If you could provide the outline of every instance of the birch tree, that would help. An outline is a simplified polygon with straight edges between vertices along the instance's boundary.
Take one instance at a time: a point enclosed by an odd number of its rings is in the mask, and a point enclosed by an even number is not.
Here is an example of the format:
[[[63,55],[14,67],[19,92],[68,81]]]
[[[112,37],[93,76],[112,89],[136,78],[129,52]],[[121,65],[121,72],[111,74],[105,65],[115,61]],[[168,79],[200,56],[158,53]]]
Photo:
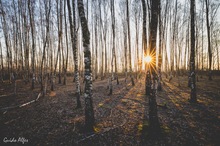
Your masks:
[[[95,122],[93,106],[92,93],[92,76],[91,65],[91,61],[90,42],[90,33],[88,28],[88,24],[87,20],[85,16],[83,0],[78,0],[78,10],[81,24],[83,41],[84,53],[85,74],[85,91],[84,95],[85,99],[85,126],[88,131],[92,131],[94,130],[93,127]]]
[[[0,40],[0,45],[1,53],[0,57],[1,61],[0,60],[1,64],[1,81],[3,84],[4,77],[3,79],[4,70],[4,66],[3,55],[2,51],[3,53],[2,49],[3,51],[2,47],[1,42]]]
[[[115,10],[114,5],[115,1],[113,0],[111,0],[111,12],[112,24],[112,28],[113,42],[112,47],[113,45],[112,49],[111,68],[111,77],[109,79],[109,95],[111,95],[113,91],[112,82],[112,81],[114,78],[113,69],[114,71],[114,64],[115,66],[115,73],[117,73],[117,67],[116,60],[115,45]]]
[[[208,0],[205,0],[205,5],[206,3],[205,7],[206,5],[206,21],[207,31],[208,45],[208,51],[209,63],[209,67],[208,65],[209,69],[209,80],[212,80],[211,71],[212,61],[212,57],[211,42],[210,30],[209,15],[209,5]]]
[[[1,14],[2,18],[1,16],[1,21],[3,29],[4,38],[6,47],[7,61],[7,67],[10,83],[11,81],[12,75],[11,77],[12,70],[11,72],[12,66],[12,58],[11,54],[10,39],[9,39],[10,37],[8,25],[6,19],[6,13],[1,0],[0,0],[0,4]]]
[[[149,45],[150,50],[150,54],[152,59],[150,67],[150,72],[152,75],[151,79],[152,81],[149,100],[149,123],[150,127],[154,130],[152,134],[156,134],[157,131],[154,131],[158,128],[159,124],[157,112],[156,91],[157,93],[157,81],[156,64],[156,51],[157,33],[158,20],[159,4],[159,0],[153,0],[151,4],[151,13],[150,28]]]
[[[147,29],[147,21],[146,23],[147,12],[145,0],[142,0],[143,17],[143,31],[142,40],[142,44],[143,48],[144,56],[147,56],[148,55],[147,50],[147,31],[146,33]],[[150,73],[148,69],[147,71],[147,65],[149,64],[145,64],[146,77],[145,80],[145,91],[146,95],[150,95],[151,86]],[[144,61],[143,59],[143,63],[145,63]]]
[[[70,4],[70,0],[67,0],[67,2],[69,17],[70,28],[71,38],[72,46],[74,61],[74,69],[75,69],[74,73],[76,85],[76,89],[77,103],[77,108],[80,108],[81,107],[80,94],[80,85],[79,76],[78,57],[78,53],[76,52],[78,52],[77,48],[76,44],[77,46],[77,35],[76,28],[75,11],[75,1],[72,1],[73,11],[74,13],[72,18],[72,13]],[[73,17],[73,22],[72,20]]]
[[[45,10],[46,26],[46,36],[44,40],[43,49],[43,53],[41,63],[41,92],[43,93],[43,97],[46,93],[46,85],[47,81],[45,78],[45,86],[43,86],[44,77],[44,75],[46,79],[45,73],[43,73],[43,69],[46,69],[44,68],[46,65],[46,48],[48,43],[49,45],[49,37],[50,33],[49,35],[50,29],[50,21],[51,5],[51,0],[50,0],[46,2],[45,3]]]
[[[130,30],[130,26],[129,11],[129,7],[128,0],[126,1],[127,15],[127,22],[128,36],[128,42],[129,46],[128,44],[129,49],[128,47],[129,53],[129,68],[131,80],[133,87],[135,85],[132,73],[132,60],[131,55],[132,57],[131,52],[131,43]]]
[[[35,27],[34,23],[35,25],[34,20],[34,7],[32,2],[31,4],[31,0],[28,0],[28,4],[29,16],[31,29],[32,39],[32,89],[34,89],[35,85],[35,29],[33,28]]]
[[[66,38],[65,36],[66,42],[66,52],[67,50],[66,55],[66,61],[64,67],[64,77],[63,84],[66,85],[67,72],[68,62],[69,56],[69,52],[68,37],[67,25],[66,12],[66,0],[64,2],[64,16],[65,28],[65,32]]]
[[[195,84],[196,80],[195,67],[195,22],[194,18],[195,14],[195,0],[191,0],[190,5],[191,22],[191,44],[190,61],[190,73],[191,87],[190,85],[191,91],[190,100],[191,102],[195,102],[197,101],[196,94],[196,82]]]

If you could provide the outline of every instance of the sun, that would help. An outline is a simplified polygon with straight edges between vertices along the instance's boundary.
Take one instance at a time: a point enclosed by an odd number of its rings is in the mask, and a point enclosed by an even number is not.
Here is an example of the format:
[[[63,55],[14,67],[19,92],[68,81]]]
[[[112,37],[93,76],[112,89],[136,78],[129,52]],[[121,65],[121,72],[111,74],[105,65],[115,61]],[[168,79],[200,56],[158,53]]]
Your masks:
[[[144,59],[146,63],[150,63],[152,61],[152,57],[150,56],[145,56],[145,58]]]

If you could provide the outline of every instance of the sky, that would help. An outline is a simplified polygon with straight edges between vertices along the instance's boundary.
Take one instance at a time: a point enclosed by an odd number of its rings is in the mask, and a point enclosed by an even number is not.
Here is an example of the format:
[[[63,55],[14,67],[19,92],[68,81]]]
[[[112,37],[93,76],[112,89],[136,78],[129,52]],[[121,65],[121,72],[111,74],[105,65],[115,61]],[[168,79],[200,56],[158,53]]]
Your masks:
[[[122,21],[120,16],[119,15],[120,11],[121,13],[121,4],[120,2],[124,1],[125,3],[125,0],[115,0],[116,18],[117,24],[117,31],[123,31],[123,26],[122,28],[121,21]],[[130,18],[130,22],[131,38],[132,42],[131,46],[134,53],[136,51],[135,48],[135,42],[134,40],[136,36],[135,31],[134,20],[133,16],[131,17]],[[1,30],[0,34],[2,46],[5,48],[5,44],[3,35],[2,30]],[[200,3],[199,5],[199,0],[196,0],[196,7],[198,12],[201,8]],[[220,23],[220,10],[219,8],[217,14],[218,16],[216,18],[219,23]],[[141,32],[143,31],[140,31],[139,36],[139,48],[141,48]],[[185,2],[190,0],[178,0],[178,2],[180,2],[184,7]],[[91,10],[89,10],[90,13],[89,22],[91,22],[93,18],[92,18],[91,14]],[[219,4],[220,2],[220,0],[209,0],[215,2],[217,4]],[[140,6],[139,8],[141,12],[140,19],[142,19],[142,7]],[[108,24],[110,30],[111,25],[111,21],[109,18]],[[121,48],[119,46],[117,52],[119,53]],[[122,40],[117,40],[119,42],[117,42],[118,44],[121,43]],[[13,0],[5,1],[7,0],[2,0],[6,2],[12,1]],[[130,9],[132,9],[132,5],[129,5]],[[140,25],[140,29],[142,29],[142,25]],[[89,0],[89,4],[91,4],[91,1]],[[90,32],[92,28],[90,25]],[[110,17],[110,12],[108,14]],[[110,42],[111,40],[109,39],[108,41]],[[139,0],[140,4],[142,3]],[[92,8],[90,7],[89,7],[90,9]],[[116,34],[117,35],[120,33]],[[88,0],[84,0],[86,1]],[[170,0],[166,0],[168,1]],[[123,10],[122,12],[124,12]],[[118,14],[118,18],[117,16]],[[122,39],[122,37],[120,38]],[[204,23],[205,25],[205,22]],[[169,43],[168,44],[169,46]],[[169,52],[169,49],[168,50]],[[134,60],[134,57],[133,58]]]

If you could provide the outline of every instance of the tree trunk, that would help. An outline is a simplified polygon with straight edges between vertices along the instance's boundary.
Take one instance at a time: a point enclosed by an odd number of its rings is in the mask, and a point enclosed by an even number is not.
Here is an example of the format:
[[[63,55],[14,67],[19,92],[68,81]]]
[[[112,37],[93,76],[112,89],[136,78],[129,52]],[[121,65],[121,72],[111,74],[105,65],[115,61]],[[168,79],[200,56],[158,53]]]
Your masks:
[[[1,9],[2,13],[3,14],[1,19],[3,30],[5,42],[7,55],[7,61],[8,65],[7,63],[8,69],[8,74],[10,83],[11,81],[11,73],[12,73],[10,69],[11,68],[12,70],[12,66],[10,66],[10,61],[12,65],[10,54],[11,54],[10,51],[11,53],[10,48],[11,50],[9,41],[10,35],[8,33],[8,28],[5,16],[6,14],[2,5],[2,1],[0,0]]]
[[[111,95],[113,90],[112,84],[112,80],[114,80],[114,70],[113,72],[114,68],[114,64],[115,66],[115,75],[117,72],[117,66],[116,62],[113,61],[116,60],[115,45],[115,15],[114,2],[116,1],[112,0],[111,3],[111,10],[112,26],[112,35],[113,39],[112,50],[112,56],[111,67],[112,65],[111,70],[111,75],[109,85],[109,95]]]
[[[0,43],[1,55],[1,59],[0,57],[1,61],[1,82],[5,81],[4,80],[3,76],[4,72],[4,68],[3,55],[2,50],[3,50],[1,45],[1,41]]]
[[[143,45],[144,57],[150,54],[147,53],[147,41],[146,26],[146,18],[147,16],[146,11],[147,11],[146,9],[146,5],[145,0],[142,0],[143,16],[143,39],[142,37],[143,41],[142,39],[143,43],[142,41]],[[142,61],[144,64],[146,73],[145,84],[145,91],[146,95],[150,95],[151,85],[149,70],[146,69],[148,69],[147,67],[147,63],[143,61]]]
[[[152,134],[155,135],[156,135],[158,131],[157,130],[159,126],[159,124],[157,112],[156,92],[157,88],[157,75],[155,69],[156,71],[156,48],[157,34],[158,18],[159,0],[155,0],[153,1],[152,2],[151,9],[151,13],[150,30],[150,38],[149,42],[150,52],[152,59],[150,69],[150,73],[152,73],[152,82],[150,95],[149,100],[149,124],[152,129],[154,129]]]
[[[62,70],[63,70],[62,68],[64,64],[64,62],[62,66],[62,58],[64,61],[63,54],[63,30],[62,25],[63,27],[62,16],[62,11],[63,13],[62,7],[63,9],[62,4],[62,0],[60,0],[60,8],[59,15],[60,13],[59,18],[59,22],[60,20],[59,25],[60,25],[59,28],[60,26],[59,32],[60,46],[59,61],[59,82],[57,83],[61,84],[62,82],[62,78],[61,80],[62,76]]]
[[[24,53],[25,61],[25,81],[26,83],[29,82],[29,53],[28,38],[28,28],[27,28],[28,26],[27,21],[26,14],[24,14],[23,19],[23,28],[24,30],[23,34],[24,32],[24,37],[23,41],[24,45],[24,49],[25,55]]]
[[[217,64],[218,70],[219,72],[220,68],[220,63],[219,59],[219,57],[220,59],[219,54],[220,56],[219,51],[218,43],[217,40],[218,42],[217,37],[216,35],[216,41],[215,39],[217,53],[217,62],[218,66]]]
[[[18,5],[19,18],[18,16],[19,26],[18,25],[19,29],[19,34],[20,44],[19,42],[20,48],[20,55],[21,69],[24,70],[24,66],[23,55],[23,48],[22,41],[23,37],[22,39],[21,25],[21,20],[22,12],[21,8],[22,10],[20,2],[18,2],[19,7]]]
[[[34,6],[32,5],[30,0],[28,0],[28,2],[29,16],[31,28],[32,40],[32,88],[31,86],[32,90],[33,90],[35,86],[35,41],[34,37],[35,39],[34,24],[34,16],[33,18],[34,14],[33,16],[34,12]]]
[[[195,0],[191,0],[190,8],[191,20],[191,45],[190,62],[190,71],[191,87],[190,85],[191,91],[190,100],[191,102],[195,102],[197,101],[196,94],[196,82],[195,84],[196,80],[195,67],[195,20],[194,18],[195,14],[194,10],[195,12]]]
[[[83,0],[78,0],[78,7],[79,15],[81,23],[82,33],[83,40],[84,54],[85,72],[85,95],[84,93],[85,99],[85,127],[87,131],[91,131],[95,130],[93,128],[95,121],[93,108],[92,93],[92,76],[91,65],[91,61],[90,42],[90,32],[89,32],[87,20],[85,16]]]
[[[208,0],[205,0],[206,6],[206,18],[207,28],[208,42],[208,51],[209,65],[209,80],[212,80],[211,70],[212,64],[212,55],[211,44],[210,31],[209,16],[209,7]]]
[[[132,63],[131,59],[132,61],[131,56],[131,46],[130,31],[130,22],[129,17],[130,19],[129,15],[129,11],[128,0],[126,1],[127,13],[127,25],[128,29],[127,27],[128,31],[128,42],[129,46],[128,44],[129,49],[128,47],[129,53],[129,69],[131,80],[133,87],[135,85],[132,72]]]
[[[94,49],[95,55],[95,64],[94,68],[95,66],[94,79],[96,80],[98,77],[98,57],[99,59],[98,52],[98,42],[99,44],[98,39],[98,19],[97,12],[94,13],[96,13],[95,24],[95,51]]]
[[[71,37],[72,47],[74,59],[74,70],[75,68],[74,74],[76,75],[74,75],[76,83],[76,88],[77,104],[77,108],[80,108],[81,107],[80,94],[80,88],[79,73],[78,60],[77,45],[76,47],[77,43],[77,36],[76,29],[75,16],[76,18],[75,13],[75,3],[73,0],[72,3],[74,13],[72,18],[72,15],[70,3],[70,0],[67,0],[67,3],[69,15],[69,19],[70,27]],[[72,19],[73,17],[73,21],[72,23]]]
[[[162,89],[161,80],[162,80],[161,76],[161,72],[162,58],[162,27],[161,12],[161,4],[160,0],[159,1],[159,13],[158,11],[159,17],[158,16],[159,22],[159,49],[158,64],[158,90],[161,91]]]
[[[46,20],[46,37],[44,41],[43,49],[43,53],[41,63],[41,91],[43,94],[42,93],[43,97],[46,93],[45,92],[45,88],[47,87],[44,88],[43,82],[44,80],[44,76],[46,76],[44,72],[43,74],[43,69],[46,69],[43,67],[47,65],[45,65],[46,63],[46,59],[45,61],[46,55],[46,49],[48,41],[48,38],[50,34],[49,33],[50,27],[49,23],[50,25],[50,20],[51,4],[51,0],[48,1],[50,2],[45,2],[45,6],[46,10],[45,8]],[[47,82],[45,78],[45,85],[46,85],[46,81]]]
[[[124,53],[125,67],[125,82],[127,82],[127,31],[125,23],[123,28],[124,36]]]
[[[64,71],[64,77],[63,84],[66,85],[66,80],[67,76],[66,78],[67,74],[68,60],[69,54],[68,39],[67,23],[66,16],[66,0],[65,0],[64,7],[64,12],[65,26],[66,41],[66,48],[67,52],[66,57],[66,62],[64,68],[65,66]]]
[[[103,40],[103,36],[104,32],[103,27],[102,16],[101,5],[101,1],[99,1],[98,6],[99,4],[99,9],[100,21],[99,19],[101,27],[100,35],[100,39],[101,43],[100,41],[101,46],[100,44],[102,52],[101,53],[101,59],[102,57],[101,62],[102,62],[101,65],[101,80],[105,79],[104,78],[104,50],[103,46],[104,48]]]

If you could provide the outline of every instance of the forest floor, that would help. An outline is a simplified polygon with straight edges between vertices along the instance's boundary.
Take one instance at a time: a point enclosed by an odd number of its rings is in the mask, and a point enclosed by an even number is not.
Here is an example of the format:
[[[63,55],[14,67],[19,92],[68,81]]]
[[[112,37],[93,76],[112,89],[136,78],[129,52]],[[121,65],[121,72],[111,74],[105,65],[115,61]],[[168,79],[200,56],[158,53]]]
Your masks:
[[[113,95],[108,95],[107,80],[98,80],[93,82],[93,98],[94,110],[96,122],[93,133],[86,133],[83,128],[84,124],[84,97],[81,95],[82,108],[76,110],[76,98],[74,95],[75,85],[72,81],[73,79],[69,77],[67,81],[67,85],[55,85],[56,91],[52,92],[48,90],[48,94],[44,97],[40,97],[39,100],[28,105],[20,105],[36,99],[39,93],[39,84],[33,91],[29,89],[31,83],[27,84],[20,80],[17,81],[17,95],[13,94],[14,90],[13,85],[6,82],[0,85],[0,145],[18,145],[23,143],[27,145],[81,145],[95,145],[99,146],[110,145],[169,145],[175,146],[186,145],[188,146],[205,145],[215,146],[220,145],[220,76],[215,76],[213,81],[208,81],[207,77],[199,78],[199,82],[197,82],[197,91],[198,103],[193,104],[188,101],[190,94],[190,90],[187,86],[187,76],[173,78],[170,82],[165,77],[163,80],[163,90],[157,93],[158,115],[160,126],[160,131],[156,138],[151,136],[151,131],[147,129],[148,125],[148,98],[145,94],[144,78],[135,81],[135,86],[132,86],[129,79],[126,84],[124,78],[119,79],[120,84],[116,86],[116,81],[113,81]]]

